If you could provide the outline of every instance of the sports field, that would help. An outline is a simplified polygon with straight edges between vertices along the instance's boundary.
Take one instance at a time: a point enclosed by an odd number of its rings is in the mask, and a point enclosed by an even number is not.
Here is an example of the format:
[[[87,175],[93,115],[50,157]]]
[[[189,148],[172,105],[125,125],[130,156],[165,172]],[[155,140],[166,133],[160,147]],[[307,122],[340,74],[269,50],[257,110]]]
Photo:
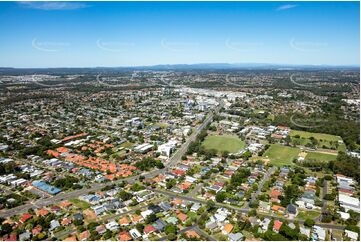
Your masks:
[[[263,155],[263,157],[270,159],[270,163],[277,166],[286,166],[286,165],[290,166],[294,165],[293,160],[298,157],[299,152],[300,154],[300,149],[298,148],[290,147],[277,144],[272,144]]]
[[[322,153],[316,152],[310,152],[306,154],[305,160],[314,160],[323,162],[327,162],[332,160],[336,160],[337,156],[335,153],[335,155]]]
[[[240,151],[241,150],[246,147],[246,143],[236,136],[226,135],[211,135],[206,137],[202,145],[205,149],[214,149],[218,151],[218,152],[227,151],[231,153],[235,153]]]

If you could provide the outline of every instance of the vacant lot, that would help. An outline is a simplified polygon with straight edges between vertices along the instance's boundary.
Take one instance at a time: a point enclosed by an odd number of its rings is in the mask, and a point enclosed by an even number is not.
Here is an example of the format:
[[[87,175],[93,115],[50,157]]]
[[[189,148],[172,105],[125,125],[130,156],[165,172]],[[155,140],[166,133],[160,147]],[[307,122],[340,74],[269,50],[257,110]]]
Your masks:
[[[90,204],[84,201],[77,199],[71,199],[70,202],[75,206],[80,208],[84,210],[89,208],[90,206]]]
[[[327,154],[316,152],[309,152],[305,158],[307,160],[314,160],[323,162],[327,162],[332,160],[336,160],[337,156],[338,155]]]
[[[203,143],[203,146],[207,149],[214,149],[218,151],[218,152],[227,151],[231,153],[235,153],[240,151],[241,150],[246,147],[246,143],[240,139],[236,136],[226,135],[209,135],[211,136],[207,136]]]
[[[313,219],[311,220],[315,219],[320,216],[320,212],[318,211],[299,211],[299,212],[297,216],[298,219],[303,219],[301,220],[309,219]]]
[[[290,147],[277,144],[272,144],[269,148],[264,154],[263,157],[270,159],[270,163],[277,166],[283,166],[287,165],[290,166],[294,165],[293,160],[298,157],[299,152],[300,154],[300,149],[298,148]]]

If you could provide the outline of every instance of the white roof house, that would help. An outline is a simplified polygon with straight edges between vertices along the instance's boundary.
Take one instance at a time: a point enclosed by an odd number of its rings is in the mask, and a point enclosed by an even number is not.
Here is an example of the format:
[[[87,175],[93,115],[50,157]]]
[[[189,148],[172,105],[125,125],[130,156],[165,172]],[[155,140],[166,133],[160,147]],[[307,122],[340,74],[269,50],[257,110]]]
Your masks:
[[[310,229],[303,226],[300,226],[300,233],[306,236],[307,236],[308,239],[310,236],[311,229],[310,231]]]
[[[344,220],[346,220],[350,218],[350,214],[345,212],[339,211],[336,213],[340,214],[341,218]]]
[[[339,200],[340,204],[346,211],[351,210],[352,210],[359,213],[360,211],[360,203],[359,199],[342,194],[339,194]]]
[[[313,234],[316,235],[318,240],[320,241],[324,241],[326,238],[326,230],[323,228],[318,226],[314,226],[313,229]]]
[[[347,237],[354,241],[357,241],[358,239],[358,233],[348,230],[345,230],[345,233]]]
[[[108,230],[113,231],[118,229],[119,227],[118,222],[117,224],[114,220],[112,221],[111,221],[105,225]]]
[[[136,240],[141,237],[141,235],[139,231],[135,228],[134,228],[129,231],[129,232],[131,236],[134,240]]]
[[[178,142],[175,140],[171,140],[166,143],[158,146],[158,152],[159,152],[163,155],[164,155],[168,157],[170,157],[171,153],[175,150],[176,147]]]
[[[141,215],[144,219],[145,218],[148,216],[153,213],[153,211],[148,209],[149,210],[143,211],[142,210]]]

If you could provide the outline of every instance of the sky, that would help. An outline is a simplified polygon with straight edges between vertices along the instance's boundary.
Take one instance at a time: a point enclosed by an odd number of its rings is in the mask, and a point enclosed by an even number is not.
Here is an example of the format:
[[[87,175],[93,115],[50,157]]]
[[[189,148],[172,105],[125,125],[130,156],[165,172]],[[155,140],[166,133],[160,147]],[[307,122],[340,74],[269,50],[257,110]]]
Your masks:
[[[0,67],[34,67],[103,67],[136,66],[164,64],[232,63],[306,64],[311,65],[360,65],[360,9],[359,2],[0,2]]]

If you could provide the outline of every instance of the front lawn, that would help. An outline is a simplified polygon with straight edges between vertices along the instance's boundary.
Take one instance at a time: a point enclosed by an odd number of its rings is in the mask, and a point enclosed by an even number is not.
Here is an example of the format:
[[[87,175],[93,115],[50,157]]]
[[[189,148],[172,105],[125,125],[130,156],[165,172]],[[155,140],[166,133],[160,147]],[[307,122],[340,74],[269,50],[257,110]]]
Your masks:
[[[320,212],[318,211],[299,211],[299,212],[296,218],[303,220],[310,219],[314,220],[315,219],[320,216]]]

